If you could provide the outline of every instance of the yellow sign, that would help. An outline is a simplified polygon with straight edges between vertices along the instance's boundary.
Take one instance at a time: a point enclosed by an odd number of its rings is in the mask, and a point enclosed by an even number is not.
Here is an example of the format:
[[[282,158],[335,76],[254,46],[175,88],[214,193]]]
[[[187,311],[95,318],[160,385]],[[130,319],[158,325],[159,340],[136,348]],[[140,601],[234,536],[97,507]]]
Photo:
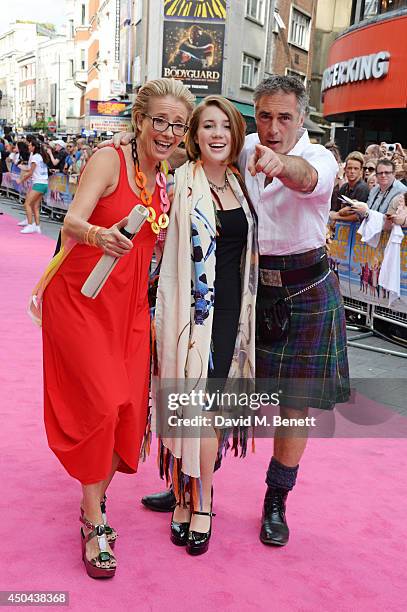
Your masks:
[[[191,18],[211,20],[213,19],[225,21],[226,17],[226,0],[164,0],[164,13],[167,18]]]

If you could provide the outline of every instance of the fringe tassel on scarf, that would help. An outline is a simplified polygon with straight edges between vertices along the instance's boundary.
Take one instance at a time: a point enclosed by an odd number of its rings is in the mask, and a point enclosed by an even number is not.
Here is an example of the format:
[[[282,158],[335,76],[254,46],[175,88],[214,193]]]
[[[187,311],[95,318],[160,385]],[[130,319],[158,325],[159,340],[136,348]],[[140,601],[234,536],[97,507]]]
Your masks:
[[[189,476],[183,473],[182,468],[182,459],[174,457],[169,449],[164,446],[161,440],[159,440],[158,462],[159,466],[160,477],[165,480],[167,486],[172,485],[175,496],[181,506],[186,507],[189,501],[191,510],[202,510],[202,484],[201,479]]]

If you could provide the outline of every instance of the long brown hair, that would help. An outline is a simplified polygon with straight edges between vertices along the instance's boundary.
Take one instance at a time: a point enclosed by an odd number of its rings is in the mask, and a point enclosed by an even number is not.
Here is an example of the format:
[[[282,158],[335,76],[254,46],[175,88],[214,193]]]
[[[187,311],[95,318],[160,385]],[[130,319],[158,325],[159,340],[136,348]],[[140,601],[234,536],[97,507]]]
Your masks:
[[[185,144],[189,159],[196,162],[200,157],[200,151],[198,143],[196,141],[196,137],[202,112],[209,107],[214,106],[220,109],[228,118],[230,123],[231,137],[231,154],[228,163],[235,164],[243,147],[244,143],[246,129],[246,125],[242,115],[234,105],[227,99],[219,95],[212,95],[205,98],[194,110],[191,117],[189,130],[186,136]]]
[[[51,160],[47,150],[42,142],[34,138],[33,138],[30,143],[31,145],[34,149],[34,153],[36,154],[40,154],[45,164],[49,165]]]

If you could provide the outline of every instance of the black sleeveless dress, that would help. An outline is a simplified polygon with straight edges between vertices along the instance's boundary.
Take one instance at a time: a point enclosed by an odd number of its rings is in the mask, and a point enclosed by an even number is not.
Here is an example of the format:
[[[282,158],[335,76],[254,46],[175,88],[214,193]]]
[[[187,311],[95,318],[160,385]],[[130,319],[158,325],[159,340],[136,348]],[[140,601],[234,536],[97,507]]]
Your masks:
[[[241,302],[241,258],[247,242],[248,224],[244,210],[240,207],[232,210],[216,210],[220,224],[216,241],[215,295],[212,335],[212,343],[213,369],[208,374],[210,378],[227,379],[233,355],[238,327]]]

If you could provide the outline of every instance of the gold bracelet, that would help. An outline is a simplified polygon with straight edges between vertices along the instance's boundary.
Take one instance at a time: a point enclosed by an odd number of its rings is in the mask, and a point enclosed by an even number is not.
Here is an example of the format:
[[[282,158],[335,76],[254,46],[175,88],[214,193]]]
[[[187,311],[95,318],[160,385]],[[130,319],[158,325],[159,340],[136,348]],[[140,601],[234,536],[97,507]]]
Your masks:
[[[89,234],[92,229],[93,226],[91,224],[85,234],[84,239],[84,243],[89,246]]]
[[[101,227],[94,225],[93,225],[90,230],[88,238],[88,242],[90,246],[95,246],[95,236],[97,232],[101,229]]]
[[[92,225],[89,231],[88,236],[88,244],[89,246],[93,246],[93,243],[92,236],[96,228],[96,226]]]
[[[92,237],[92,245],[94,246],[98,246],[97,242],[97,238],[96,240],[98,234],[103,228],[98,226],[95,231]]]
[[[95,237],[96,235],[102,228],[99,226],[94,225],[90,225],[90,226],[87,231],[84,238],[84,243],[89,246],[95,246]]]

